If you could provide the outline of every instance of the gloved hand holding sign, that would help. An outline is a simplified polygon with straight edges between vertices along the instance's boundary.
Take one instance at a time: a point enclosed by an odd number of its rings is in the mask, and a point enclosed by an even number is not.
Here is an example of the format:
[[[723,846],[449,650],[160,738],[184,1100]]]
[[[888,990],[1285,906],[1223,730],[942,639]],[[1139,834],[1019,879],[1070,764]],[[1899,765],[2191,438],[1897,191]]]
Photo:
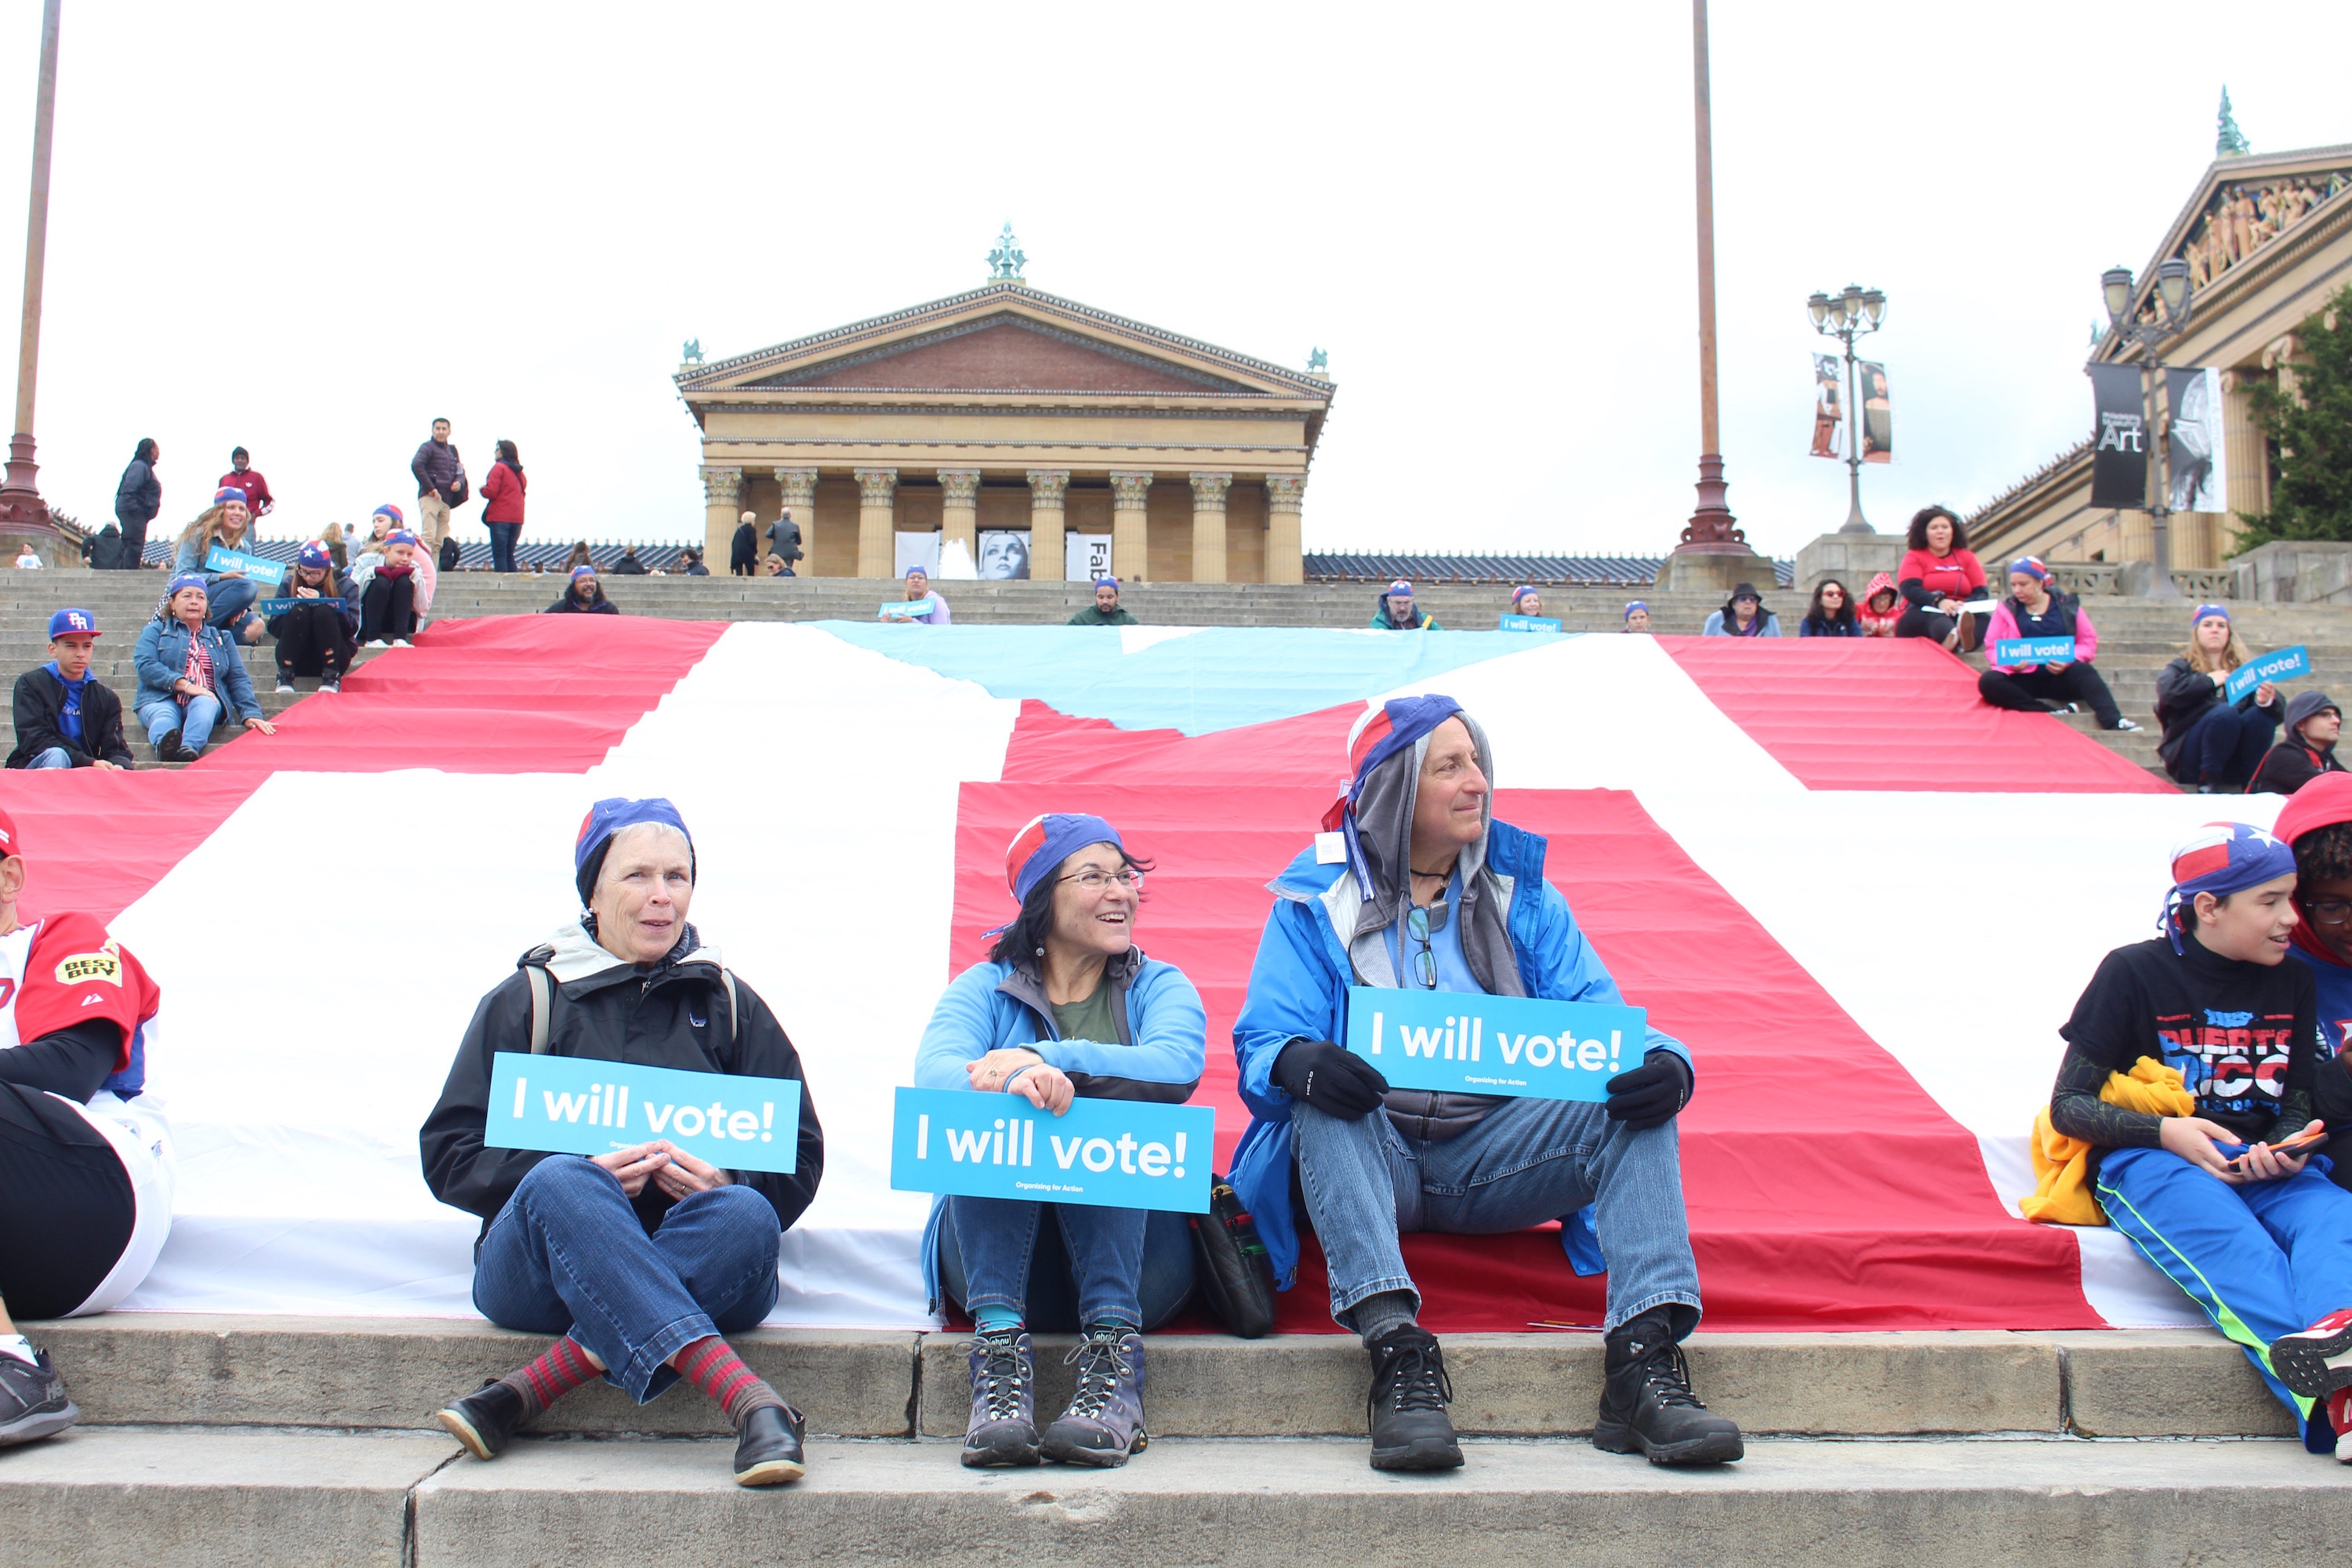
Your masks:
[[[1390,1086],[1384,1075],[1365,1059],[1331,1042],[1299,1040],[1285,1045],[1269,1071],[1272,1080],[1295,1099],[1342,1120],[1359,1120],[1378,1108]]]

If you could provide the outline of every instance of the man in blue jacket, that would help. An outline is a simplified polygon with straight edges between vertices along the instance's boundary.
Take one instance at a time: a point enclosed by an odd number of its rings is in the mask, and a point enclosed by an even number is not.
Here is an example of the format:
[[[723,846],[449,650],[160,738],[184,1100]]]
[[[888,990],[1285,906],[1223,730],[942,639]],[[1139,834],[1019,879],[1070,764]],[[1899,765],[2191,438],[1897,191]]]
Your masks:
[[[1398,698],[1367,712],[1350,737],[1351,787],[1325,820],[1326,832],[1281,875],[1234,1034],[1242,1095],[1255,1117],[1235,1152],[1231,1180],[1263,1236],[1283,1289],[1295,1282],[1298,1248],[1292,1202],[1293,1171],[1327,1259],[1334,1319],[1363,1337],[1374,1368],[1368,1408],[1376,1469],[1442,1469],[1464,1462],[1445,1407],[1452,1397],[1437,1341],[1415,1322],[1421,1300],[1398,1246],[1403,1229],[1486,1235],[1526,1228],[1591,1207],[1608,1272],[1604,1388],[1594,1444],[1668,1464],[1723,1463],[1743,1456],[1737,1426],[1707,1412],[1693,1394],[1679,1343],[1699,1322],[1700,1297],[1682,1195],[1675,1118],[1696,1079],[1686,1048],[1653,1028],[1642,1065],[1608,1081],[1606,1103],[1392,1089],[1376,1068],[1343,1048],[1349,986],[1403,987],[1623,1005],[1621,994],[1557,890],[1542,879],[1545,840],[1490,818],[1491,756],[1484,731],[1448,697]]]

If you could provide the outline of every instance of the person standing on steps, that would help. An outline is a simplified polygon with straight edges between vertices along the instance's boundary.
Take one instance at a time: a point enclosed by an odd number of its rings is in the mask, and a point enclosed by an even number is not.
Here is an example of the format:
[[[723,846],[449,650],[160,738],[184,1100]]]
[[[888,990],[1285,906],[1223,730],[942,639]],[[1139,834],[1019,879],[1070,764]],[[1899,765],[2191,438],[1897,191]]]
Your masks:
[[[430,438],[420,445],[412,459],[412,473],[418,485],[419,519],[417,531],[426,549],[437,552],[440,541],[450,531],[452,509],[464,504],[471,493],[460,456],[450,441],[450,421],[438,417],[432,422]]]
[[[502,439],[496,444],[496,458],[484,482],[482,517],[490,537],[493,573],[510,574],[516,572],[516,550],[525,518],[527,482],[515,442]]]
[[[591,806],[574,845],[574,881],[583,910],[483,997],[461,1042],[439,1101],[419,1132],[424,1177],[438,1201],[482,1217],[472,1289],[476,1308],[499,1326],[557,1338],[536,1360],[444,1406],[436,1418],[477,1459],[492,1459],[557,1397],[600,1376],[643,1405],[683,1378],[720,1405],[738,1436],[732,1477],[747,1488],[790,1482],[804,1473],[803,1417],[751,1372],[722,1337],[756,1328],[776,1302],[782,1235],[814,1202],[824,1169],[824,1136],[806,1089],[801,1097],[795,1168],[791,1173],[723,1170],[661,1139],[590,1158],[486,1145],[488,1093],[497,1053],[545,1054],[724,1076],[802,1079],[798,1053],[763,999],[726,967],[688,919],[699,876],[692,840],[670,801],[610,798]]]
[[[1145,1447],[1143,1331],[1160,1328],[1191,1300],[1194,1265],[1189,1217],[1174,1212],[955,1195],[935,1200],[922,1253],[929,1300],[959,1302],[976,1322],[970,1355],[971,1412],[961,1462],[971,1468],[1067,1463],[1115,1468]],[[1011,1093],[1057,1117],[1078,1097],[1183,1103],[1196,1089],[1205,1063],[1205,1015],[1196,989],[1175,966],[1147,959],[1133,942],[1147,865],[1130,857],[1112,825],[1095,816],[1049,813],[1024,825],[1006,849],[1006,882],[1019,910],[984,961],[956,977],[940,998],[917,1052],[913,1081],[919,1088]],[[1077,1387],[1067,1408],[1040,1435],[1035,1419],[1032,1331],[1079,1333]]]
[[[1234,1035],[1241,1095],[1254,1117],[1233,1157],[1231,1182],[1265,1243],[1280,1289],[1295,1285],[1299,1254],[1293,1194],[1300,1191],[1327,1260],[1333,1319],[1361,1336],[1371,1361],[1371,1466],[1382,1469],[1449,1469],[1464,1462],[1446,1409],[1452,1396],[1438,1341],[1417,1323],[1422,1300],[1399,1248],[1402,1231],[1492,1234],[1535,1226],[1592,1207],[1608,1275],[1603,1391],[1594,1445],[1669,1464],[1727,1463],[1744,1453],[1737,1426],[1707,1412],[1693,1393],[1680,1345],[1700,1321],[1700,1296],[1682,1192],[1675,1118],[1693,1095],[1696,1070],[1683,1044],[1652,1027],[1640,1065],[1608,1080],[1606,1103],[1392,1089],[1374,1065],[1343,1048],[1349,987],[1365,985],[1622,1005],[1623,999],[1557,889],[1543,879],[1545,840],[1490,817],[1493,759],[1484,731],[1451,699],[1431,693],[1368,708],[1349,739],[1349,788],[1324,818],[1325,845],[1306,848],[1280,876]]]
[[[264,476],[251,468],[249,455],[245,447],[237,447],[232,452],[230,471],[223,475],[218,482],[220,489],[236,488],[246,496],[248,510],[257,521],[274,510],[274,500]]]
[[[2012,561],[2008,571],[2009,597],[1993,610],[1983,639],[1988,649],[2004,639],[2066,637],[2073,642],[2074,660],[2031,666],[1992,665],[1979,675],[1978,684],[1981,699],[1994,707],[2015,711],[2054,712],[2088,708],[2103,730],[2137,731],[2141,726],[2124,717],[2094,662],[2098,637],[2088,614],[2074,596],[2052,591],[2050,572],[2039,558],[2028,556]]]
[[[147,529],[160,511],[161,489],[153,468],[160,458],[160,447],[152,437],[140,439],[133,458],[121,475],[113,504],[121,536],[117,563],[121,569],[135,570],[142,567]]]
[[[796,564],[803,556],[802,530],[787,507],[781,514],[777,522],[766,531],[772,555],[782,563],[774,574],[787,576],[797,576]]]
[[[754,510],[745,510],[740,514],[738,527],[730,543],[730,575],[751,576],[758,574],[760,557],[757,527],[757,515]]]
[[[2233,701],[2225,695],[2230,675],[2251,658],[2250,650],[2235,632],[2227,605],[2216,603],[2199,605],[2193,613],[2191,643],[2185,652],[2168,662],[2158,675],[2156,710],[2162,732],[2158,753],[2172,778],[2202,793],[2233,792],[2247,784],[2269,750],[2283,710],[2273,683],[2263,681]]]
[[[2325,692],[2305,690],[2289,700],[2284,710],[2284,735],[2265,755],[2248,785],[2248,793],[2273,793],[2291,796],[2325,773],[2347,772],[2335,754],[2343,722],[2340,710]]]

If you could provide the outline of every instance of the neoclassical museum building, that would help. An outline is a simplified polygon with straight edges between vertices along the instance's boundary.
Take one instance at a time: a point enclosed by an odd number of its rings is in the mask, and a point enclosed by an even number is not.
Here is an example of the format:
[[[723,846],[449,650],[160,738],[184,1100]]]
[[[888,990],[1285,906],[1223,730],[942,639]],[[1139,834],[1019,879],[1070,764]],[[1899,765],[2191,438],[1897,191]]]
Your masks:
[[[2135,311],[2151,316],[2158,263],[2178,257],[2190,270],[2192,310],[2185,333],[2163,344],[2164,364],[2221,368],[2228,513],[2179,512],[2170,521],[2170,563],[2177,569],[2214,568],[2236,551],[2237,515],[2267,513],[2275,457],[2251,413],[2251,390],[2264,380],[2293,388],[2299,328],[2352,280],[2352,145],[2274,154],[2221,156],[2210,167],[2138,278]],[[1970,543],[1987,563],[2030,553],[2067,563],[2126,563],[2153,559],[2150,513],[2091,507],[2093,440],[2087,437],[1992,500],[1969,519]],[[2093,353],[2093,362],[2136,363],[2142,351],[2111,331]],[[2087,382],[2083,392],[2086,427],[2092,398]]]
[[[803,529],[805,574],[882,578],[960,544],[985,575],[1084,578],[1106,565],[1123,580],[1298,584],[1302,579],[1300,509],[1309,468],[1335,389],[1326,374],[1291,370],[1034,289],[999,255],[985,287],[748,353],[680,368],[675,383],[701,431],[709,560],[721,572],[742,510],[755,512],[761,535],[786,507]]]

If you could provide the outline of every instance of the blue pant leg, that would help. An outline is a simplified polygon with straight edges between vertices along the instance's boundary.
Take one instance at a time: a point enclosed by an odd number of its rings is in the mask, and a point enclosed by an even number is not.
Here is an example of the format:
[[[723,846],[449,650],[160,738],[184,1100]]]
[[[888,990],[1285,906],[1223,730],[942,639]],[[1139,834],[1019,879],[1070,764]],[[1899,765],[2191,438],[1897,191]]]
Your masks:
[[[164,734],[183,728],[184,716],[178,701],[168,699],[151,702],[136,708],[136,717],[146,731],[151,745],[156,744]]]
[[[1067,1251],[1077,1294],[1080,1326],[1114,1320],[1139,1329],[1143,1323],[1139,1290],[1150,1210],[1064,1204],[1053,1205]]]
[[[2251,780],[2265,754],[2273,744],[2277,719],[2274,711],[2257,707],[2242,710],[2239,741],[2227,777],[2230,782],[2241,784]]]
[[[1138,1292],[1141,1327],[1148,1331],[1162,1327],[1191,1301],[1195,1288],[1196,1258],[1189,1215],[1166,1211],[1150,1211],[1147,1218]]]
[[[2305,1327],[2333,1312],[2352,1306],[2352,1193],[2335,1185],[2326,1174],[2308,1166],[2295,1176],[2240,1189],[2251,1211],[2287,1256],[2294,1315]]]
[[[1044,1205],[1031,1201],[983,1198],[955,1194],[948,1198],[941,1231],[942,1277],[945,1287],[972,1313],[982,1307],[1003,1307],[1026,1315],[1029,1276]]]
[[[2298,1316],[2289,1258],[2238,1189],[2161,1148],[2110,1149],[2102,1160],[2096,1182],[2097,1195],[2109,1220],[2150,1262],[2182,1289],[2228,1338],[2241,1346],[2277,1398],[2306,1424],[2314,1407],[2277,1380],[2269,1367],[2268,1345],[2279,1337],[2307,1326],[2311,1320]]]
[[[221,700],[207,692],[189,699],[182,714],[182,745],[191,749],[200,749],[206,745],[215,726],[221,720],[224,710]]]
[[[1421,1229],[1423,1211],[1421,1166],[1382,1110],[1357,1119],[1337,1118],[1304,1103],[1294,1103],[1291,1115],[1296,1163],[1306,1206],[1327,1261],[1333,1318],[1344,1328],[1353,1328],[1346,1313],[1366,1299],[1390,1290],[1411,1293],[1417,1312],[1420,1298],[1403,1259],[1398,1239],[1401,1229]]]
[[[671,1264],[681,1285],[724,1334],[757,1327],[773,1307],[778,1292],[777,1268],[782,1235],[774,1206],[751,1188],[730,1185],[692,1194],[672,1205],[651,1240]]]
[[[50,747],[36,754],[26,764],[27,770],[61,769],[71,769],[74,765],[71,755],[64,747]]]
[[[683,1346],[719,1331],[679,1279],[671,1258],[646,1235],[616,1178],[585,1158],[553,1154],[530,1169],[484,1239],[476,1264],[474,1300],[478,1310],[504,1327],[569,1333],[607,1367],[607,1378],[642,1404],[653,1397],[656,1375]],[[568,1324],[551,1328],[551,1297],[568,1313]]]

